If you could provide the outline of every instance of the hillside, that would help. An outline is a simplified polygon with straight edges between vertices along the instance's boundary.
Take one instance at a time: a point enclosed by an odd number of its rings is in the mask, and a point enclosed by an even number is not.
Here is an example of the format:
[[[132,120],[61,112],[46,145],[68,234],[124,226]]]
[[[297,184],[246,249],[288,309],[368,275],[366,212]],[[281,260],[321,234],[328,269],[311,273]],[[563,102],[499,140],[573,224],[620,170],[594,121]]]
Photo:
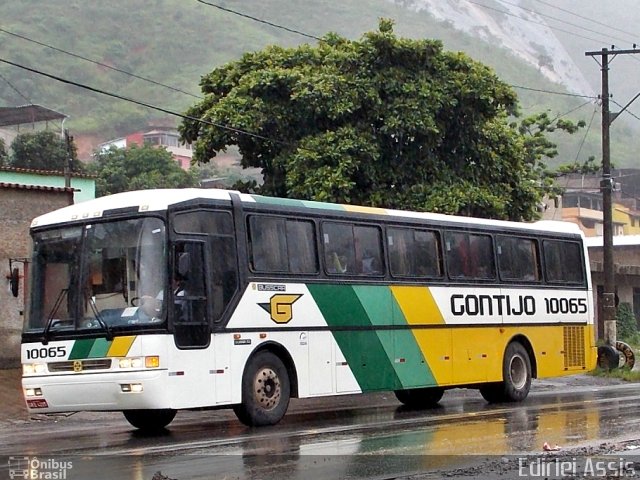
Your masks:
[[[199,78],[217,66],[237,58],[245,51],[260,49],[269,44],[291,46],[315,40],[266,25],[194,1],[180,0],[129,0],[125,2],[110,0],[6,0],[0,4],[2,58],[78,82],[174,111],[181,111],[197,100]],[[578,46],[554,42],[557,49],[566,48],[569,53],[561,61],[572,68],[560,69],[560,62],[553,71],[571,71],[571,75],[546,75],[543,68],[526,58],[509,42],[499,40],[485,28],[460,28],[459,18],[436,6],[470,2],[438,0],[300,0],[294,3],[284,0],[221,0],[214,3],[316,36],[333,31],[350,38],[359,38],[364,32],[376,29],[379,17],[394,18],[398,35],[416,38],[440,38],[448,49],[464,51],[472,57],[492,66],[504,80],[513,85],[545,90],[586,93],[599,89],[599,73],[595,64],[587,74],[584,69],[569,65]],[[75,133],[97,134],[96,141],[120,135],[129,130],[143,128],[149,121],[166,120],[166,114],[64,84],[0,63],[0,106],[11,106],[30,102],[42,104],[71,115],[65,125]],[[516,88],[525,115],[547,110],[554,116],[581,107],[568,118],[590,120],[595,108],[584,99]],[[612,138],[630,151],[622,153],[615,149],[621,166],[631,163],[634,157],[629,138],[634,132],[622,117]],[[117,72],[6,33],[18,34],[166,85],[172,89]],[[579,155],[583,160],[588,155],[599,155],[599,114],[595,119]],[[563,162],[573,161],[585,132],[562,141]],[[505,31],[503,40],[516,35]],[[498,4],[492,0],[482,0],[488,4]],[[591,5],[596,0],[584,0]],[[536,8],[545,7],[543,1]]]

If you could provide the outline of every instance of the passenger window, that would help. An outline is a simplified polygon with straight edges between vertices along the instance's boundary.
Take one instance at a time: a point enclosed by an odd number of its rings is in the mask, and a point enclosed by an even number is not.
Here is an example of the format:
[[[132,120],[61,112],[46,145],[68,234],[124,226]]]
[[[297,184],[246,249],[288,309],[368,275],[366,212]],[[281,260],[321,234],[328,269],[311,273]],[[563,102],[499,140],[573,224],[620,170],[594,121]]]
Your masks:
[[[585,279],[581,244],[577,242],[573,242],[552,240],[543,240],[544,261],[546,278],[548,282],[555,283],[583,284]]]
[[[473,234],[461,232],[446,232],[445,237],[445,245],[447,265],[450,278],[459,278],[463,279],[470,278],[484,280],[495,279],[496,275],[495,270],[492,240],[490,235]]]
[[[540,282],[540,265],[536,240],[516,237],[498,236],[497,241],[498,264],[501,279],[509,281]]]
[[[381,237],[380,228],[374,227],[325,222],[323,226],[323,234],[325,269],[327,273],[332,274],[379,276],[384,273],[382,258]]]
[[[390,269],[393,276],[423,277],[437,277],[441,275],[440,248],[439,234],[436,232],[406,228],[388,228],[387,233],[387,238],[390,262]]]
[[[252,216],[249,220],[250,255],[252,270],[259,272],[318,273],[318,268],[315,228],[314,222],[306,220],[289,220],[280,217],[258,216]]]

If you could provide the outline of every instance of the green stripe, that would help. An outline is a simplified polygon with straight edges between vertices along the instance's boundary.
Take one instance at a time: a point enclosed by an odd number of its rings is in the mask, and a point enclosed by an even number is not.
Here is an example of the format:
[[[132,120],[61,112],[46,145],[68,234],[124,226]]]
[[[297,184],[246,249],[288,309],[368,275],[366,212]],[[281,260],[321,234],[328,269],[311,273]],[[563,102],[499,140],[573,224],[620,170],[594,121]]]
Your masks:
[[[99,358],[106,357],[108,351],[110,347],[112,342],[107,340],[103,338],[98,338],[94,343],[89,353],[88,358]]]
[[[69,355],[69,360],[72,360],[88,358],[90,352],[96,339],[87,339],[85,340],[76,340],[72,349]]]
[[[346,359],[362,391],[375,390],[386,390],[399,388],[400,383],[387,353],[392,337],[386,332],[380,336],[375,330],[351,330],[341,331],[334,331],[334,337]],[[354,289],[350,286],[332,285],[307,285],[324,317],[330,327],[372,327],[372,321]],[[369,303],[372,313],[385,302],[379,303],[375,299],[376,290],[364,290],[360,292],[366,299],[365,303]],[[382,321],[384,313],[375,313],[376,321]],[[378,289],[378,293],[383,293],[386,287],[372,287]]]
[[[399,388],[409,388],[418,386],[435,385],[435,379],[417,343],[413,334],[410,330],[378,330],[377,335],[400,382]],[[389,287],[369,286],[355,286],[354,290],[374,326],[387,326],[391,325],[406,326],[407,322]]]
[[[345,209],[343,205],[312,201],[283,198],[279,198],[256,195],[250,195],[257,203],[273,205],[277,205],[291,207],[299,207],[319,209],[344,211]]]

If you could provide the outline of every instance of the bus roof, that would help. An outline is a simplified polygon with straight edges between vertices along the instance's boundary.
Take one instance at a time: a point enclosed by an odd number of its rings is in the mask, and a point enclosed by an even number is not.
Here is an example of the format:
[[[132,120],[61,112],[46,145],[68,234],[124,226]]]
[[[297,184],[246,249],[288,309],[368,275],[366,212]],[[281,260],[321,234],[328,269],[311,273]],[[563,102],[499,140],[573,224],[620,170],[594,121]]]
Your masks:
[[[402,218],[427,220],[480,226],[509,227],[530,230],[539,230],[562,233],[582,234],[576,223],[547,220],[527,223],[448,215],[433,213],[408,211],[301,200],[251,195],[229,190],[188,188],[190,189],[159,189],[132,191],[101,197],[62,208],[36,217],[30,226],[35,227],[101,218],[105,211],[124,209],[135,209],[139,212],[162,211],[173,205],[195,199],[231,201],[231,193],[238,194],[243,203],[260,204],[294,208],[335,211],[354,212],[365,214],[386,215]]]

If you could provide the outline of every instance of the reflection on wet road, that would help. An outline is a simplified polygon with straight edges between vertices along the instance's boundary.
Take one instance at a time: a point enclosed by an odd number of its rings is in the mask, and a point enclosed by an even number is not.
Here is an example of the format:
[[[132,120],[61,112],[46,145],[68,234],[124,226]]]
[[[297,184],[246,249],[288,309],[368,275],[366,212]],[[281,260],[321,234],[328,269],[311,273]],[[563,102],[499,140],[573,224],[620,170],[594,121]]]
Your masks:
[[[279,478],[346,478],[389,477],[404,472],[428,471],[465,460],[455,456],[539,453],[544,442],[565,446],[586,444],[623,437],[638,432],[640,424],[640,393],[635,385],[614,386],[534,393],[522,404],[487,405],[475,392],[448,392],[439,408],[427,410],[413,410],[402,407],[388,395],[373,395],[298,402],[280,425],[261,429],[247,429],[226,412],[182,412],[170,430],[159,436],[140,436],[115,415],[112,422],[103,420],[92,426],[79,421],[71,423],[28,424],[14,432],[9,443],[7,433],[0,434],[0,453],[4,455],[34,455],[78,459],[73,478],[89,478],[80,476],[84,469],[91,478],[101,478],[96,472],[105,472],[104,478],[150,479],[157,470],[172,478],[263,478],[273,475]]]

